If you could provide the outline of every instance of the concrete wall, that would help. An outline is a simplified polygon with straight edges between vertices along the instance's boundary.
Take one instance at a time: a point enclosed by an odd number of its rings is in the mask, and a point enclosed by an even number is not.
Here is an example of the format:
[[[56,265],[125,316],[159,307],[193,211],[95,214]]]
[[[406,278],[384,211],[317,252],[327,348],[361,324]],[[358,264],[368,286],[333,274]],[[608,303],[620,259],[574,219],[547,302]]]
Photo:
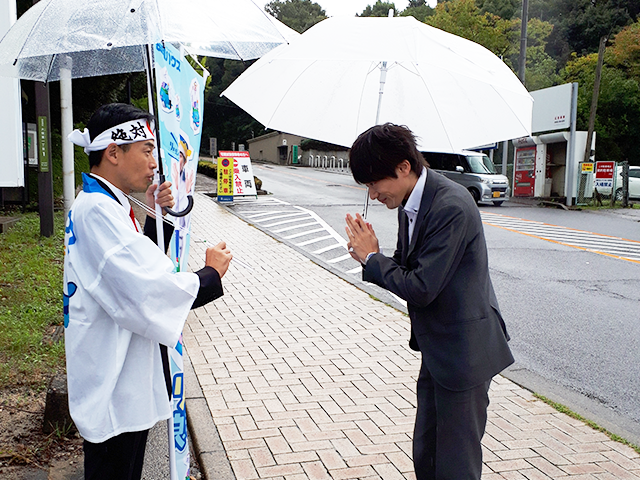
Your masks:
[[[248,149],[251,159],[255,161],[263,161],[282,165],[292,163],[290,158],[293,145],[300,145],[302,138],[296,135],[278,132],[274,132],[248,140]]]

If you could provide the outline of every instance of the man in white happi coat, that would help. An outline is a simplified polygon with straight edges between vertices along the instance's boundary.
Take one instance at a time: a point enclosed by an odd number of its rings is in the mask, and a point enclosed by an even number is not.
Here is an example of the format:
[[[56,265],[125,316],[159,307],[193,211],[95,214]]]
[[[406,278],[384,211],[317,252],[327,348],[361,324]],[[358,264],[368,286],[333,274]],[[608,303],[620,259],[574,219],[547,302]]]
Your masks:
[[[190,309],[203,305],[223,295],[221,278],[226,272],[232,257],[224,242],[206,250],[204,268],[194,273],[186,272],[174,273],[173,263],[155,244],[155,219],[148,215],[143,229],[136,220],[126,195],[133,191],[146,191],[146,204],[153,209],[156,202],[162,207],[174,207],[169,181],[158,187],[152,183],[156,161],[153,154],[156,144],[150,125],[154,118],[148,113],[126,104],[110,104],[97,109],[83,132],[76,130],[68,138],[73,142],[84,147],[89,156],[91,174],[83,174],[83,190],[76,199],[68,215],[65,239],[64,288],[65,338],[70,413],[84,441],[85,479],[140,479],[148,430],[156,423],[170,417],[171,410],[161,351],[177,344]],[[163,234],[167,245],[173,228],[165,225]]]

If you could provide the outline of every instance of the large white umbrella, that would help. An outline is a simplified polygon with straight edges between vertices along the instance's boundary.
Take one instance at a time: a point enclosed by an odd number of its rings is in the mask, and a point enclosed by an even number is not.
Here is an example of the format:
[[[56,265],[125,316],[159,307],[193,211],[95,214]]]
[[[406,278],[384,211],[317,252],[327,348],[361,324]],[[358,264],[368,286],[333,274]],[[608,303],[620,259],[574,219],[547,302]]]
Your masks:
[[[411,17],[382,18],[362,17],[333,17],[319,23],[286,45],[280,46],[263,56],[222,93],[264,125],[273,129],[349,147],[361,132],[374,125],[389,122],[408,126],[420,139],[422,150],[449,152],[528,135],[531,131],[532,98],[513,72],[494,54],[478,44],[424,24]]]
[[[297,34],[268,14],[252,0],[84,0],[41,0],[18,19],[0,43],[0,73],[38,81],[55,81],[60,79],[60,69],[70,64],[73,78],[139,71],[144,71],[145,46],[160,42],[181,43],[189,53],[214,57],[248,60],[257,58],[286,41],[286,37]]]

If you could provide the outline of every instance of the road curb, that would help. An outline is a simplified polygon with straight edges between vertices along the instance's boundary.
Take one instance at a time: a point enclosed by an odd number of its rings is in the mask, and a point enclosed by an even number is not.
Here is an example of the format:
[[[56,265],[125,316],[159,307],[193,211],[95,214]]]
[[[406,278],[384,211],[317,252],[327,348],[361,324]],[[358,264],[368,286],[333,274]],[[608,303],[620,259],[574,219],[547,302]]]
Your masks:
[[[230,463],[216,427],[196,374],[185,349],[185,353],[183,357],[186,400],[187,425],[193,442],[193,450],[197,458],[203,477],[210,480],[236,480]]]

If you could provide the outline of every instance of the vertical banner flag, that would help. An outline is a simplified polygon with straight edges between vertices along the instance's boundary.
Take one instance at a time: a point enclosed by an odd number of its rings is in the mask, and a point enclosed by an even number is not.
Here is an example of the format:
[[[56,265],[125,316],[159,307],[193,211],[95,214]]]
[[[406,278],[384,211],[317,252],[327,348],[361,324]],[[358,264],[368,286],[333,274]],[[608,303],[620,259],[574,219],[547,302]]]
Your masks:
[[[230,158],[233,162],[233,196],[256,196],[257,194],[251,163],[249,152],[245,151],[219,151],[219,158]]]
[[[163,45],[158,43],[154,51],[158,109],[157,113],[160,137],[160,156],[167,180],[171,181],[176,212],[183,211],[188,205],[187,196],[194,192],[201,137],[205,81],[191,66],[186,60],[182,52],[167,43]],[[190,463],[187,431],[183,374],[182,337],[174,349],[169,349],[169,359],[172,381],[172,400],[173,416],[169,420],[169,451],[171,471],[171,480],[188,479]],[[170,243],[170,254],[177,271],[187,269],[190,235],[190,214],[174,219],[175,230]]]

